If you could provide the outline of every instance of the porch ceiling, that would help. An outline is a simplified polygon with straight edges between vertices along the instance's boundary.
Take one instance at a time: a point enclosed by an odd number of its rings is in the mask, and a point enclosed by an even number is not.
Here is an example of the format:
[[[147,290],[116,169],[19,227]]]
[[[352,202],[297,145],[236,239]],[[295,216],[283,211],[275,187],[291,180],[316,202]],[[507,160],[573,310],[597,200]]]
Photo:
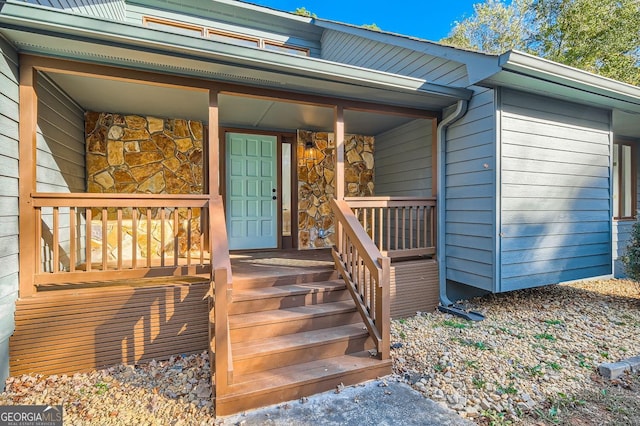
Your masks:
[[[85,110],[90,111],[146,115],[171,118],[182,118],[208,122],[208,94],[203,91],[166,87],[68,74],[47,73],[47,77],[54,81],[64,92]],[[297,129],[333,131],[333,112],[332,108],[222,94],[219,98],[219,117],[222,126],[255,129],[291,131]],[[345,132],[369,135],[376,135],[410,121],[407,117],[351,111],[345,111]]]

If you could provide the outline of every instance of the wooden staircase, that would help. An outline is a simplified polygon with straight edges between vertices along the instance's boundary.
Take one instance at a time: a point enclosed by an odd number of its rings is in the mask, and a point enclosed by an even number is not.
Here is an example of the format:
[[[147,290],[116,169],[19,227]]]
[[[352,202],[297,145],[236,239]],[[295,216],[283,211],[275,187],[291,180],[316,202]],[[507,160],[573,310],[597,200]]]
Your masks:
[[[341,384],[349,385],[391,374],[391,359],[381,360],[375,357],[375,346],[343,281],[338,279],[336,271],[312,271],[270,279],[256,278],[233,280],[233,302],[229,306],[229,330],[231,345],[233,371],[227,386],[215,396],[216,415],[227,415],[258,407],[296,399],[335,388]]]

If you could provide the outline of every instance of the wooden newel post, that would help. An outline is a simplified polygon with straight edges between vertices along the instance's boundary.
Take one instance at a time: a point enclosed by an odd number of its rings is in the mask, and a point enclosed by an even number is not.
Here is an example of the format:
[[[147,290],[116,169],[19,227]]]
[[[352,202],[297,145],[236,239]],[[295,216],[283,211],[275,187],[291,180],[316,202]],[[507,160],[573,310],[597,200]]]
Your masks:
[[[214,295],[214,305],[215,353],[214,357],[215,367],[215,385],[216,395],[221,395],[229,384],[229,357],[230,355],[228,351],[230,340],[228,333],[228,276],[226,268],[222,267],[215,270],[214,275],[215,290]]]
[[[381,338],[378,349],[381,360],[389,359],[390,355],[390,266],[391,262],[389,257],[382,257],[377,259],[381,267],[380,279],[376,291],[376,302],[375,306],[376,314],[376,326],[380,334]]]

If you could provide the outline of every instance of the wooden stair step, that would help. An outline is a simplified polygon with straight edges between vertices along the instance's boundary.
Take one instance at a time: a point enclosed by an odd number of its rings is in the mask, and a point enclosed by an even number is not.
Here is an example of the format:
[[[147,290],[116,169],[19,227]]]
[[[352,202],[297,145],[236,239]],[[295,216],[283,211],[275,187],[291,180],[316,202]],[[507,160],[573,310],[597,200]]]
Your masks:
[[[234,382],[224,394],[216,398],[216,415],[226,415],[276,403],[292,400],[333,389],[342,383],[347,386],[390,374],[392,363],[391,359],[382,361],[371,357],[368,351],[355,353],[298,364],[256,373],[234,376]]]
[[[335,280],[339,278],[337,272],[332,268],[325,268],[327,269],[311,270],[307,271],[303,270],[298,270],[294,272],[263,276],[253,277],[234,276],[233,287],[234,291],[243,289],[269,287],[276,286],[300,284]]]
[[[356,352],[372,349],[374,345],[363,323],[356,323],[342,326],[304,332],[264,339],[234,343],[233,348],[234,374],[243,374],[272,369],[276,366],[281,367]]]
[[[280,309],[322,303],[327,303],[336,302],[349,299],[350,295],[345,291],[346,287],[343,281],[337,280],[328,281],[277,286],[236,290],[233,296],[233,303],[230,308],[230,314],[237,314],[262,311]]]
[[[229,316],[230,335],[232,343],[296,333],[360,322],[360,317],[352,300],[346,300],[338,302],[288,308],[234,315]]]

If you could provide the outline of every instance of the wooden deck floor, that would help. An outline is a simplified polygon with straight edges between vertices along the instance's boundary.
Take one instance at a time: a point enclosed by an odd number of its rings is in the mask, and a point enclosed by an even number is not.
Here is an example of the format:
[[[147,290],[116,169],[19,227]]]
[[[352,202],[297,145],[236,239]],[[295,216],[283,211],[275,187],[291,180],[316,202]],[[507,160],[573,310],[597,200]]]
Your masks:
[[[231,260],[233,279],[238,279],[242,280],[256,278],[271,278],[296,274],[301,269],[308,271],[325,271],[334,269],[334,264],[329,249],[307,250],[301,250],[291,249],[289,250],[259,251],[240,251],[231,253]]]

